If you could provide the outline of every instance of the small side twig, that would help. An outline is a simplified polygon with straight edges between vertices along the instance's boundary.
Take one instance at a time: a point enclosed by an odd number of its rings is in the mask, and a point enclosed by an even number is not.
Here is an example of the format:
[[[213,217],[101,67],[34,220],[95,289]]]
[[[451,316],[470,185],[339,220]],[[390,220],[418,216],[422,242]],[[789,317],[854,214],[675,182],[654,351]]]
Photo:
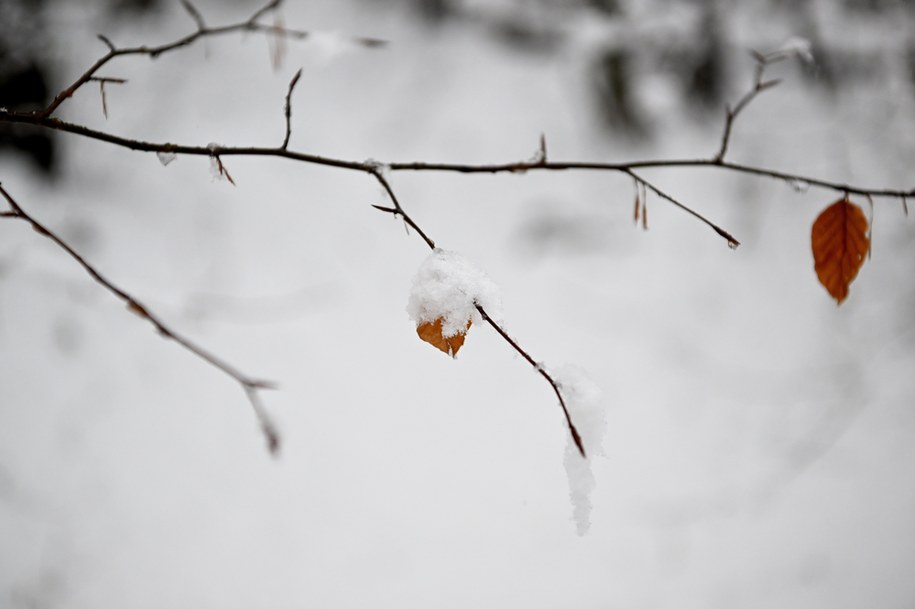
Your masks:
[[[549,383],[558,398],[562,410],[572,439],[583,458],[587,456],[580,435],[571,419],[567,406],[561,392],[559,385],[545,369],[532,358],[499,324],[495,322],[481,305],[475,303],[475,307],[485,321]],[[380,183],[392,201],[393,207],[372,206],[380,211],[400,217],[423,238],[430,249],[435,249],[436,245],[404,210],[389,183],[380,170],[373,166],[369,166],[367,170],[371,172]]]
[[[302,74],[302,68],[300,68],[293,77],[288,85],[288,89],[285,101],[285,119],[286,127],[284,140],[281,146],[281,150],[286,150],[288,146],[291,135],[291,100],[293,91],[299,80]]]
[[[281,443],[276,428],[260,401],[258,391],[276,388],[274,383],[249,376],[214,354],[173,329],[139,300],[107,278],[80,254],[57,234],[24,210],[0,184],[0,192],[12,210],[0,213],[0,217],[21,219],[29,224],[38,233],[49,239],[82,267],[94,281],[123,302],[131,312],[148,321],[163,338],[170,339],[195,356],[229,376],[241,386],[252,406],[267,440],[268,448],[272,455],[277,455]]]
[[[279,7],[281,0],[271,0],[246,20],[228,25],[213,27],[205,26],[202,17],[195,7],[185,0],[181,4],[194,20],[197,25],[196,31],[171,42],[155,46],[140,46],[125,48],[118,48],[106,37],[98,35],[99,39],[108,47],[108,52],[100,58],[87,69],[71,84],[59,92],[45,108],[34,115],[39,117],[48,118],[69,98],[79,89],[93,78],[96,72],[116,57],[132,55],[145,55],[155,59],[165,53],[188,46],[202,38],[239,32],[260,32],[272,35],[298,39],[303,39],[309,36],[309,32],[259,23],[258,20],[268,12]],[[354,42],[368,48],[383,46],[386,41],[376,39],[353,37]]]
[[[393,208],[387,208],[375,205],[374,207],[379,210],[402,218],[409,227],[414,229],[417,233],[426,243],[430,249],[435,249],[436,246],[434,242],[415,222],[403,209],[393,190],[388,181],[377,167],[370,167],[368,170],[379,182],[390,198],[394,206]]]
[[[105,83],[124,84],[128,81],[121,78],[99,77],[92,76],[89,80],[99,83],[100,94],[101,98],[103,114],[106,119],[108,118],[108,113],[107,100],[105,88]]]
[[[189,0],[180,0],[182,7],[186,10],[197,26],[199,32],[206,30],[206,25],[201,13],[199,11]]]
[[[109,51],[113,53],[117,50],[115,46],[110,39],[105,36],[101,34],[98,34],[97,37],[100,40],[108,47]]]
[[[767,66],[784,58],[783,54],[777,53],[768,55],[752,52],[752,55],[756,61],[753,84],[751,88],[737,103],[733,108],[727,106],[725,124],[719,149],[713,161],[721,164],[727,151],[735,118],[760,94],[782,82],[778,79],[763,81],[764,72]]]
[[[740,244],[738,240],[725,230],[694,210],[660,189],[630,169],[624,171],[644,187],[653,192],[658,196],[666,200],[699,220],[714,230],[716,233],[727,241],[727,245],[732,249],[736,249]]]

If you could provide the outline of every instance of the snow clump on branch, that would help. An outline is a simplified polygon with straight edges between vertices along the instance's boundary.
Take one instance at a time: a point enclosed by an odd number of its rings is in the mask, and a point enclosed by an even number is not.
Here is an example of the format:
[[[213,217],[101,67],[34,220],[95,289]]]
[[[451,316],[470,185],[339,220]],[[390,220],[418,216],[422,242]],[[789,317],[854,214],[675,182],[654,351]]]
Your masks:
[[[475,305],[481,306],[493,320],[499,322],[502,317],[501,295],[497,286],[484,272],[458,253],[436,248],[420,266],[414,278],[407,306],[407,313],[417,325],[442,319],[442,336],[447,337],[466,332],[468,321],[478,325],[483,321]]]

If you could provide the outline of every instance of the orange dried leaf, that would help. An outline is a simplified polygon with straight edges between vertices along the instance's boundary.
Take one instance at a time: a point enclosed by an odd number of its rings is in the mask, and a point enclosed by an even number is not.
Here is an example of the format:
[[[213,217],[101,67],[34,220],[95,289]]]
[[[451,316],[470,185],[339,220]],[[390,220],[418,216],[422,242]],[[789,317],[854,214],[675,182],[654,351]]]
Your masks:
[[[816,272],[819,280],[838,304],[842,303],[848,295],[849,285],[856,277],[864,261],[870,246],[868,234],[868,221],[860,207],[843,198],[829,206],[821,213],[813,224],[811,238]]]
[[[417,333],[422,340],[434,346],[454,358],[464,342],[467,331],[457,333],[452,336],[447,337],[443,337],[442,332],[442,327],[443,319],[439,318],[432,322],[422,322],[417,327]],[[469,330],[472,321],[468,320],[466,327]]]

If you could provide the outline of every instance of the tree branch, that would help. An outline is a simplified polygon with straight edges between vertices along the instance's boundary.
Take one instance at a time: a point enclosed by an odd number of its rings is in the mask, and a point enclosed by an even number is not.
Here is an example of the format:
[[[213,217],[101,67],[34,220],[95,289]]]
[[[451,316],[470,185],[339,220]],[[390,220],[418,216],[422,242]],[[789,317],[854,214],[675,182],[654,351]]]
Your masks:
[[[491,317],[481,305],[474,303],[475,307],[485,321],[550,384],[558,399],[566,421],[569,432],[582,457],[587,457],[580,435],[571,419],[567,406],[561,392],[559,385],[545,369],[539,364],[496,322]],[[385,190],[390,198],[394,207],[388,208],[376,205],[372,206],[381,211],[401,217],[409,226],[415,230],[426,243],[430,249],[435,250],[436,246],[432,240],[403,209],[388,181],[380,170],[376,168],[373,174]]]
[[[718,153],[714,158],[715,162],[720,163],[726,154],[734,122],[738,115],[761,93],[778,85],[781,81],[777,79],[768,81],[762,79],[767,66],[785,58],[785,54],[777,52],[769,55],[763,55],[756,52],[751,52],[756,62],[753,84],[751,88],[737,103],[733,108],[726,106],[726,116],[724,128]]]
[[[308,38],[310,32],[257,23],[259,19],[268,12],[277,8],[282,0],[272,0],[244,21],[224,26],[206,27],[198,10],[186,0],[182,0],[182,4],[192,17],[197,25],[197,30],[172,42],[156,46],[143,46],[124,48],[118,48],[105,36],[97,36],[110,50],[93,64],[70,85],[58,93],[48,106],[36,114],[43,117],[49,117],[84,84],[90,81],[98,70],[116,57],[132,55],[146,55],[154,59],[165,53],[190,45],[201,38],[246,31],[252,31],[301,39]],[[386,41],[378,39],[355,37],[352,41],[365,47],[372,48],[385,45]]]
[[[631,170],[626,170],[626,173],[631,176],[634,180],[653,192],[657,195],[693,216],[713,229],[719,235],[724,238],[731,249],[735,249],[741,244],[732,235],[694,210],[680,202],[672,196],[664,192],[648,181]],[[647,220],[645,222],[647,226]]]
[[[98,270],[58,235],[24,210],[0,184],[0,192],[10,206],[11,211],[0,213],[0,217],[20,219],[28,223],[37,232],[50,240],[80,265],[90,276],[93,280],[126,304],[129,311],[148,321],[163,338],[172,340],[187,351],[233,379],[242,387],[254,410],[267,441],[269,451],[274,455],[278,454],[280,443],[279,434],[260,401],[258,391],[266,389],[275,389],[274,383],[249,376],[170,327],[161,318],[135,297],[108,279]]]

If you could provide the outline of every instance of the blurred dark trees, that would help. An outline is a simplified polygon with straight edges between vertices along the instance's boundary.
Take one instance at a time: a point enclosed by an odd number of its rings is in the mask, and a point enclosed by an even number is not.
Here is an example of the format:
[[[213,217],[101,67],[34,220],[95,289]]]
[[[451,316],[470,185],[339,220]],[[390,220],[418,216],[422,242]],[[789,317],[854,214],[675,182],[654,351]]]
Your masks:
[[[29,111],[43,108],[63,85],[54,70],[51,49],[52,42],[47,25],[47,17],[63,0],[0,0],[0,107],[18,111]],[[47,130],[22,125],[0,124],[0,152],[11,151],[22,155],[35,167],[50,178],[54,176],[59,155],[55,135]],[[98,4],[113,18],[131,17],[162,7],[164,0],[106,0]]]
[[[574,30],[569,23],[601,24],[607,33],[605,42],[592,45],[588,71],[595,116],[614,137],[622,133],[641,139],[653,136],[651,117],[642,104],[647,77],[663,77],[679,97],[678,107],[694,116],[719,118],[726,103],[749,84],[749,49],[769,52],[792,36],[810,41],[816,62],[801,67],[808,83],[828,97],[835,96],[841,87],[861,81],[885,81],[894,68],[892,58],[899,57],[907,68],[906,76],[915,93],[915,0],[843,0],[818,4],[810,0],[683,0],[638,2],[619,0],[545,0],[480,2],[471,0],[388,0],[392,5],[406,2],[420,19],[431,26],[442,27],[446,22],[473,24],[518,51],[549,53],[565,44],[574,44]],[[908,35],[888,37],[881,34],[899,29],[900,24],[907,24]],[[646,21],[646,14],[665,23],[659,27]]]

